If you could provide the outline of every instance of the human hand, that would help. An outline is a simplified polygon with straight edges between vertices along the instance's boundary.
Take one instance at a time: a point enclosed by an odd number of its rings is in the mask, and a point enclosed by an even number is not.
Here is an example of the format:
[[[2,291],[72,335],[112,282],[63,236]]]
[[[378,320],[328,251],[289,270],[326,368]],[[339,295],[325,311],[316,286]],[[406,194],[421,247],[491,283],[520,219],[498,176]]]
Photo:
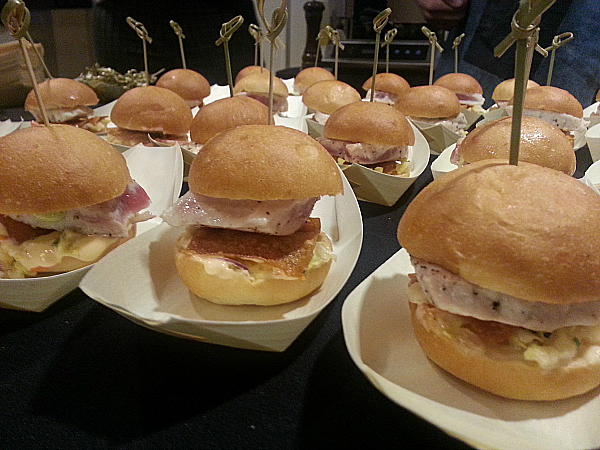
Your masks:
[[[433,28],[444,29],[450,29],[461,22],[465,17],[469,2],[469,0],[416,0],[417,5],[420,7],[425,19]]]

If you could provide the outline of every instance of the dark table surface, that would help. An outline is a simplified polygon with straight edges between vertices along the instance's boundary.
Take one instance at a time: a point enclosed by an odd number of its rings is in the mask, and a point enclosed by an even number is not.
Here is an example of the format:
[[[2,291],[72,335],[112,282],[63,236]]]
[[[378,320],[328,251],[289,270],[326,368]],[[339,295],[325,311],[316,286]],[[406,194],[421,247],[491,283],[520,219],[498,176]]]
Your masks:
[[[397,224],[408,203],[432,179],[429,167],[392,208],[359,201],[364,223],[364,240],[359,260],[348,282],[336,298],[308,327],[286,351],[279,353],[236,349],[169,336],[140,326],[90,299],[78,288],[41,313],[0,309],[0,449],[273,449],[314,448],[343,449],[382,448],[465,449],[469,447],[391,401],[377,390],[352,362],[344,342],[340,314],[343,301],[356,286],[399,249],[396,239]],[[586,147],[577,151],[578,169],[575,176],[581,177],[592,161]]]

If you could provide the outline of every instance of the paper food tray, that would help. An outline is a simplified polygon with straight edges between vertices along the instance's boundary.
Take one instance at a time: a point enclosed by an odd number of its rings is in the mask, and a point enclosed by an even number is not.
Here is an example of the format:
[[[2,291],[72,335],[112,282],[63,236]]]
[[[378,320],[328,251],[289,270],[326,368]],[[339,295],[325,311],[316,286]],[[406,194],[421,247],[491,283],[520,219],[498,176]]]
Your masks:
[[[587,143],[591,158],[593,162],[600,160],[600,123],[590,127],[587,131],[585,135],[585,139]]]
[[[600,102],[596,102],[594,103],[583,110],[583,117],[584,119],[589,121],[591,123],[588,125],[588,129],[589,128],[600,123],[600,115],[591,115],[594,113],[598,110],[598,106],[600,105]]]
[[[415,126],[423,135],[428,143],[431,154],[437,155],[441,153],[444,149],[457,142],[463,135],[453,131],[441,124],[433,125],[425,124],[414,121],[411,121]]]
[[[413,334],[406,291],[408,280],[407,274],[414,271],[405,250],[400,250],[373,273],[348,296],[342,308],[342,322],[345,341],[352,359],[373,385],[391,400],[456,437],[477,448],[514,450],[590,449],[600,447],[600,398],[598,389],[574,398],[550,402],[530,402],[505,399],[483,391],[450,375],[430,362],[421,350]]]
[[[140,145],[132,148],[124,153],[132,178],[145,189],[152,201],[148,210],[156,215],[160,214],[177,199],[181,191],[183,171],[183,163],[179,147],[149,148]],[[45,277],[21,279],[0,279],[0,307],[39,312],[43,311],[52,304],[77,287],[80,281],[90,268],[90,266],[61,274]],[[138,239],[142,233],[146,232],[160,223],[161,219],[155,218],[137,224],[137,237],[131,240]]]
[[[432,175],[435,180],[444,174],[449,172],[458,168],[458,166],[450,162],[451,155],[455,148],[457,144],[452,144],[452,145],[442,151],[442,152],[434,161],[431,166]]]
[[[352,272],[359,254],[362,242],[362,222],[357,202],[348,183],[344,179],[344,193],[334,197],[323,197],[316,203],[313,215],[321,218],[322,228],[332,239],[334,250],[337,256],[323,285],[309,296],[294,302],[277,306],[233,306],[213,304],[190,293],[178,276],[174,261],[174,241],[184,230],[170,227],[166,223],[119,247],[91,269],[81,282],[80,287],[90,297],[137,323],[160,332],[226,346],[273,351],[284,351],[328,303],[333,300]]]

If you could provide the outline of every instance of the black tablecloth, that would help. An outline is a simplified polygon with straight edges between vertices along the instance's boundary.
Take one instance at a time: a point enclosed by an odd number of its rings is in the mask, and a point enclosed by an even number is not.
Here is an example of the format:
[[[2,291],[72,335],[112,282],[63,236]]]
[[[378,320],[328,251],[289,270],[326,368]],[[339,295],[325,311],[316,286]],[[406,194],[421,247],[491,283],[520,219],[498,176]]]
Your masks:
[[[261,449],[326,448],[330,449],[383,448],[465,449],[469,447],[392,402],[375,388],[352,362],[344,343],[340,314],[343,301],[356,286],[400,248],[396,240],[396,226],[407,204],[432,179],[429,167],[393,207],[384,207],[360,201],[364,224],[364,239],[360,258],[348,282],[337,297],[309,326],[285,352],[279,353],[236,349],[169,336],[137,325],[89,298],[79,290],[72,292],[41,314],[0,309],[0,449],[85,449],[108,448],[141,449]],[[591,162],[589,151],[585,148],[577,151],[579,178]]]

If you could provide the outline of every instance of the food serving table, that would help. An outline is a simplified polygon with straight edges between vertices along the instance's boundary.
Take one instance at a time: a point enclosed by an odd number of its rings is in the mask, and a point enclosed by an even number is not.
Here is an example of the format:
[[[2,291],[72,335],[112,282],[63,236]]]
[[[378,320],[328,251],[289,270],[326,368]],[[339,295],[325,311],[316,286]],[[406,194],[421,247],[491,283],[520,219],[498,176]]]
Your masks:
[[[396,239],[396,226],[409,201],[433,179],[429,167],[392,208],[359,201],[364,226],[364,240],[359,260],[348,282],[334,300],[283,353],[237,349],[166,335],[138,325],[91,299],[78,288],[41,313],[0,309],[0,449],[174,449],[413,448],[467,449],[467,445],[392,402],[375,388],[351,360],[345,345],[341,323],[341,308],[345,298],[356,286],[399,249]],[[586,147],[577,151],[578,167],[575,177],[581,177],[591,162],[589,152]]]

